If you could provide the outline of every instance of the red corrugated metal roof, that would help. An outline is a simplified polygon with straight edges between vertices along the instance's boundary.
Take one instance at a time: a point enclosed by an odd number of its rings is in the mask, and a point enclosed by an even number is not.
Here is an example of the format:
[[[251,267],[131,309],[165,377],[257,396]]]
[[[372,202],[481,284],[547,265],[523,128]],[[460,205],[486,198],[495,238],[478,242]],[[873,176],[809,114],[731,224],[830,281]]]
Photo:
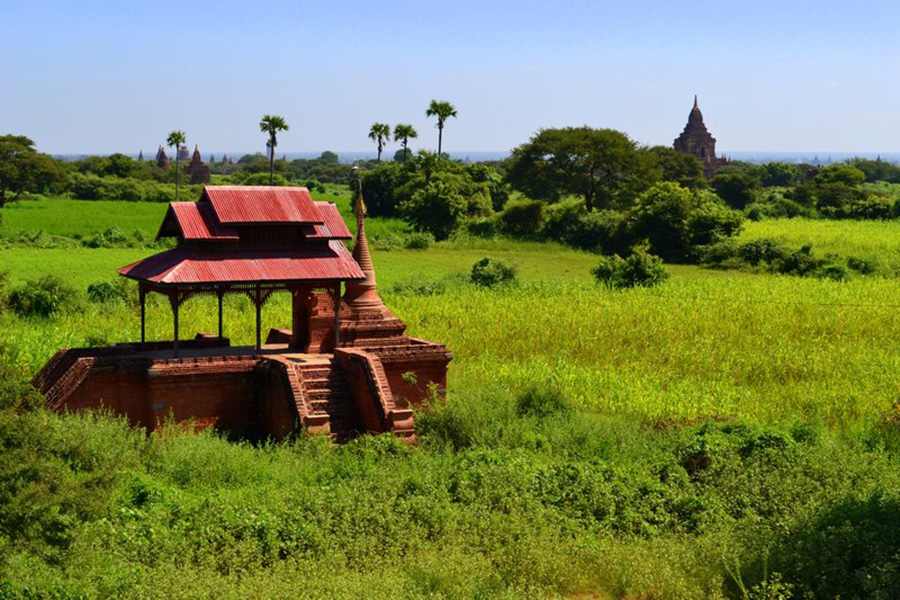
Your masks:
[[[314,202],[324,223],[321,225],[316,225],[312,226],[314,232],[306,234],[309,239],[352,239],[352,236],[343,219],[336,205],[328,202]]]
[[[280,223],[324,223],[306,187],[234,186],[206,186],[201,201],[208,198],[214,209],[219,222],[225,224]]]
[[[365,275],[344,245],[338,241],[332,241],[320,247],[300,250],[280,251],[221,252],[213,250],[190,251],[180,248],[171,249],[117,270],[120,274],[129,278],[164,284],[204,284],[260,282],[348,280],[363,279]]]
[[[192,202],[179,202],[170,204],[183,237],[187,240],[239,240],[238,232],[230,227],[220,225],[215,218],[211,205],[204,203],[200,204]]]

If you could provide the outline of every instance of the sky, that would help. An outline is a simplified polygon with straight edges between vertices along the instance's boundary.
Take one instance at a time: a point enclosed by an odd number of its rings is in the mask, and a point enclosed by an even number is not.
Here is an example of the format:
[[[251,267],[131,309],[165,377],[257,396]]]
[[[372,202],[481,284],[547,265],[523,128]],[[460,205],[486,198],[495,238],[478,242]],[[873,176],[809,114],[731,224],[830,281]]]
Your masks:
[[[450,2],[269,1],[265,2],[197,1],[184,2],[0,0],[0,133],[27,134],[43,152],[58,154],[155,152],[170,130],[181,129],[206,152],[265,150],[258,123],[264,113],[283,115],[291,128],[280,136],[278,152],[374,150],[366,135],[373,122],[410,123],[420,132],[414,148],[436,148],[438,132],[424,113],[431,99],[448,100],[459,115],[445,126],[444,149],[451,151],[506,151],[528,140],[539,128],[584,125],[620,129],[642,144],[670,144],[683,128],[695,94],[720,151],[898,152],[900,141],[900,2],[717,1],[713,2],[465,0]]]

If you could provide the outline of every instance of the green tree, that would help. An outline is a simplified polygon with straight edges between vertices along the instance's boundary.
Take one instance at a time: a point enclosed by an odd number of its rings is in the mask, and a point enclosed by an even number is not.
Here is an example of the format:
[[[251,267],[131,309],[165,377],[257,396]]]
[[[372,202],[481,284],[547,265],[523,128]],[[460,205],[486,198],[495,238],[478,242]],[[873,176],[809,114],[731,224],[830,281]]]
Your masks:
[[[277,133],[289,130],[289,127],[284,118],[279,115],[263,115],[259,125],[261,132],[268,134],[269,138],[267,144],[270,166],[270,185],[274,185],[274,162],[275,152],[277,145]]]
[[[377,145],[377,157],[376,162],[380,163],[385,142],[390,140],[391,132],[391,128],[388,124],[380,123],[376,123],[371,126],[368,136],[371,140],[375,141]]]
[[[400,215],[418,230],[430,232],[437,240],[445,239],[457,228],[464,217],[468,206],[467,199],[455,189],[442,181],[436,180],[429,183],[414,193],[411,198],[402,202],[399,207]]]
[[[316,160],[329,164],[339,164],[339,155],[334,152],[326,150],[322,152]]]
[[[756,201],[756,193],[761,185],[760,179],[747,171],[737,171],[733,172],[723,172],[716,175],[710,182],[717,195],[721,198],[730,206],[737,209],[742,209]]]
[[[24,136],[6,135],[0,137],[0,209],[9,199],[6,195],[7,191],[13,194],[12,201],[18,198],[24,193],[47,191],[61,191],[66,182],[66,171],[59,162],[47,155],[37,152],[31,139]]]
[[[167,138],[167,146],[175,148],[175,156],[176,162],[175,166],[176,182],[176,187],[175,200],[178,201],[179,183],[179,155],[180,147],[186,143],[186,136],[184,132],[180,130],[175,130],[170,132]]]
[[[394,141],[398,141],[401,142],[403,154],[403,162],[405,163],[408,158],[408,147],[409,139],[414,139],[418,137],[418,134],[411,124],[399,124],[394,127]]]
[[[694,155],[677,151],[672,148],[661,146],[655,146],[646,150],[653,158],[661,170],[661,180],[674,182],[684,187],[692,189],[699,189],[706,186],[706,181],[703,174],[703,165]]]
[[[762,177],[762,184],[767,187],[776,186],[787,186],[793,184],[798,177],[798,169],[793,165],[782,162],[772,162],[762,165],[763,174]]]
[[[507,177],[513,186],[532,198],[555,202],[567,195],[581,196],[588,211],[592,211],[596,204],[603,208],[629,206],[634,198],[660,178],[660,170],[648,153],[639,151],[636,143],[623,133],[612,129],[596,129],[585,127],[541,130],[527,143],[514,149]]]
[[[445,101],[432,100],[430,105],[426,112],[427,117],[437,117],[437,127],[439,131],[439,136],[437,154],[439,161],[442,155],[442,134],[446,120],[457,116],[457,112],[453,105]]]

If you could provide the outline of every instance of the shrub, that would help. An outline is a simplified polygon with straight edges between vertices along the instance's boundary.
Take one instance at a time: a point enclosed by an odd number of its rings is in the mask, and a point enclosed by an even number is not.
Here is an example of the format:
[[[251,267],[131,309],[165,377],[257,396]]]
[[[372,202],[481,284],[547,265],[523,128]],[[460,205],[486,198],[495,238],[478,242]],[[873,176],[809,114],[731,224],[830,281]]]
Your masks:
[[[129,246],[133,244],[124,232],[115,227],[110,227],[104,231],[96,234],[81,243],[85,246],[91,248],[108,248]]]
[[[7,303],[6,288],[9,278],[9,270],[0,270],[0,311],[2,311]]]
[[[550,239],[584,250],[597,250],[608,253],[627,252],[630,246],[626,224],[626,215],[619,212],[604,210],[588,213],[581,202],[566,201],[551,206],[546,209],[544,233]]]
[[[499,218],[504,230],[515,235],[533,235],[539,232],[543,226],[545,205],[542,201],[523,199],[508,202]]]
[[[780,242],[776,240],[768,238],[761,238],[740,245],[737,250],[737,254],[742,260],[755,267],[761,263],[776,263],[785,259],[790,255],[790,251]]]
[[[467,209],[467,200],[455,189],[450,185],[442,181],[434,180],[414,193],[410,199],[402,202],[400,206],[400,212],[403,217],[418,230],[430,232],[437,240],[446,239],[459,225]]]
[[[716,196],[706,193],[691,191],[669,181],[654,185],[639,198],[631,216],[630,233],[631,240],[647,239],[652,252],[668,260],[696,262],[702,254],[700,247],[709,245],[735,234],[740,230],[743,219],[741,214],[724,206]]]
[[[517,413],[521,416],[532,416],[540,418],[544,418],[560,414],[567,414],[575,411],[571,404],[559,390],[552,388],[532,388],[516,398],[516,405]]]
[[[847,258],[847,266],[858,273],[863,274],[870,274],[875,273],[878,269],[878,265],[877,261],[870,259],[855,257],[852,256]]]
[[[89,285],[87,289],[87,296],[90,302],[97,303],[107,303],[115,301],[127,302],[130,298],[130,292],[127,281],[120,279],[114,282],[98,282]]]
[[[407,235],[404,247],[407,249],[418,250],[422,250],[430,248],[434,244],[435,240],[434,236],[432,234],[425,232],[415,232]]]
[[[12,291],[9,296],[8,304],[13,311],[22,316],[32,316],[47,317],[64,310],[75,302],[76,294],[74,290],[57,277],[48,275],[36,280],[29,281]]]
[[[723,199],[728,206],[737,209],[742,209],[754,202],[756,197],[756,191],[760,186],[760,180],[748,173],[722,173],[712,178],[711,185],[718,196]]]
[[[624,260],[617,255],[601,257],[600,263],[592,269],[592,273],[598,282],[614,289],[638,287],[650,287],[665,281],[669,276],[660,258],[641,251],[637,251]]]
[[[517,271],[516,267],[502,260],[485,257],[474,264],[472,268],[470,277],[472,282],[478,285],[487,287],[491,287],[502,284],[507,284],[515,282],[517,277]]]
[[[478,237],[487,238],[496,236],[499,232],[499,222],[497,218],[493,217],[469,219],[465,224],[465,230],[469,235]]]
[[[778,273],[802,276],[814,274],[823,264],[823,261],[814,257],[811,250],[811,245],[804,245],[802,248],[790,254],[781,261],[777,267]]]

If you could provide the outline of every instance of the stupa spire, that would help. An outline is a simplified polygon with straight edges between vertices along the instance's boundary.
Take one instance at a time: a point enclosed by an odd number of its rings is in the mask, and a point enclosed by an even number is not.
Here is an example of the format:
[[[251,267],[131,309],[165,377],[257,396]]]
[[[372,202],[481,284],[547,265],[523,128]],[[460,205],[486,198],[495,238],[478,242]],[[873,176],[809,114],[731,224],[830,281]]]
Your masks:
[[[698,103],[698,97],[695,93],[693,107],[694,109],[698,109],[699,108]]]
[[[361,188],[354,207],[357,223],[356,241],[353,250],[352,255],[365,275],[365,279],[357,282],[347,282],[345,298],[351,306],[361,308],[382,306],[382,301],[377,293],[375,272],[365,231],[365,220],[366,208]]]

